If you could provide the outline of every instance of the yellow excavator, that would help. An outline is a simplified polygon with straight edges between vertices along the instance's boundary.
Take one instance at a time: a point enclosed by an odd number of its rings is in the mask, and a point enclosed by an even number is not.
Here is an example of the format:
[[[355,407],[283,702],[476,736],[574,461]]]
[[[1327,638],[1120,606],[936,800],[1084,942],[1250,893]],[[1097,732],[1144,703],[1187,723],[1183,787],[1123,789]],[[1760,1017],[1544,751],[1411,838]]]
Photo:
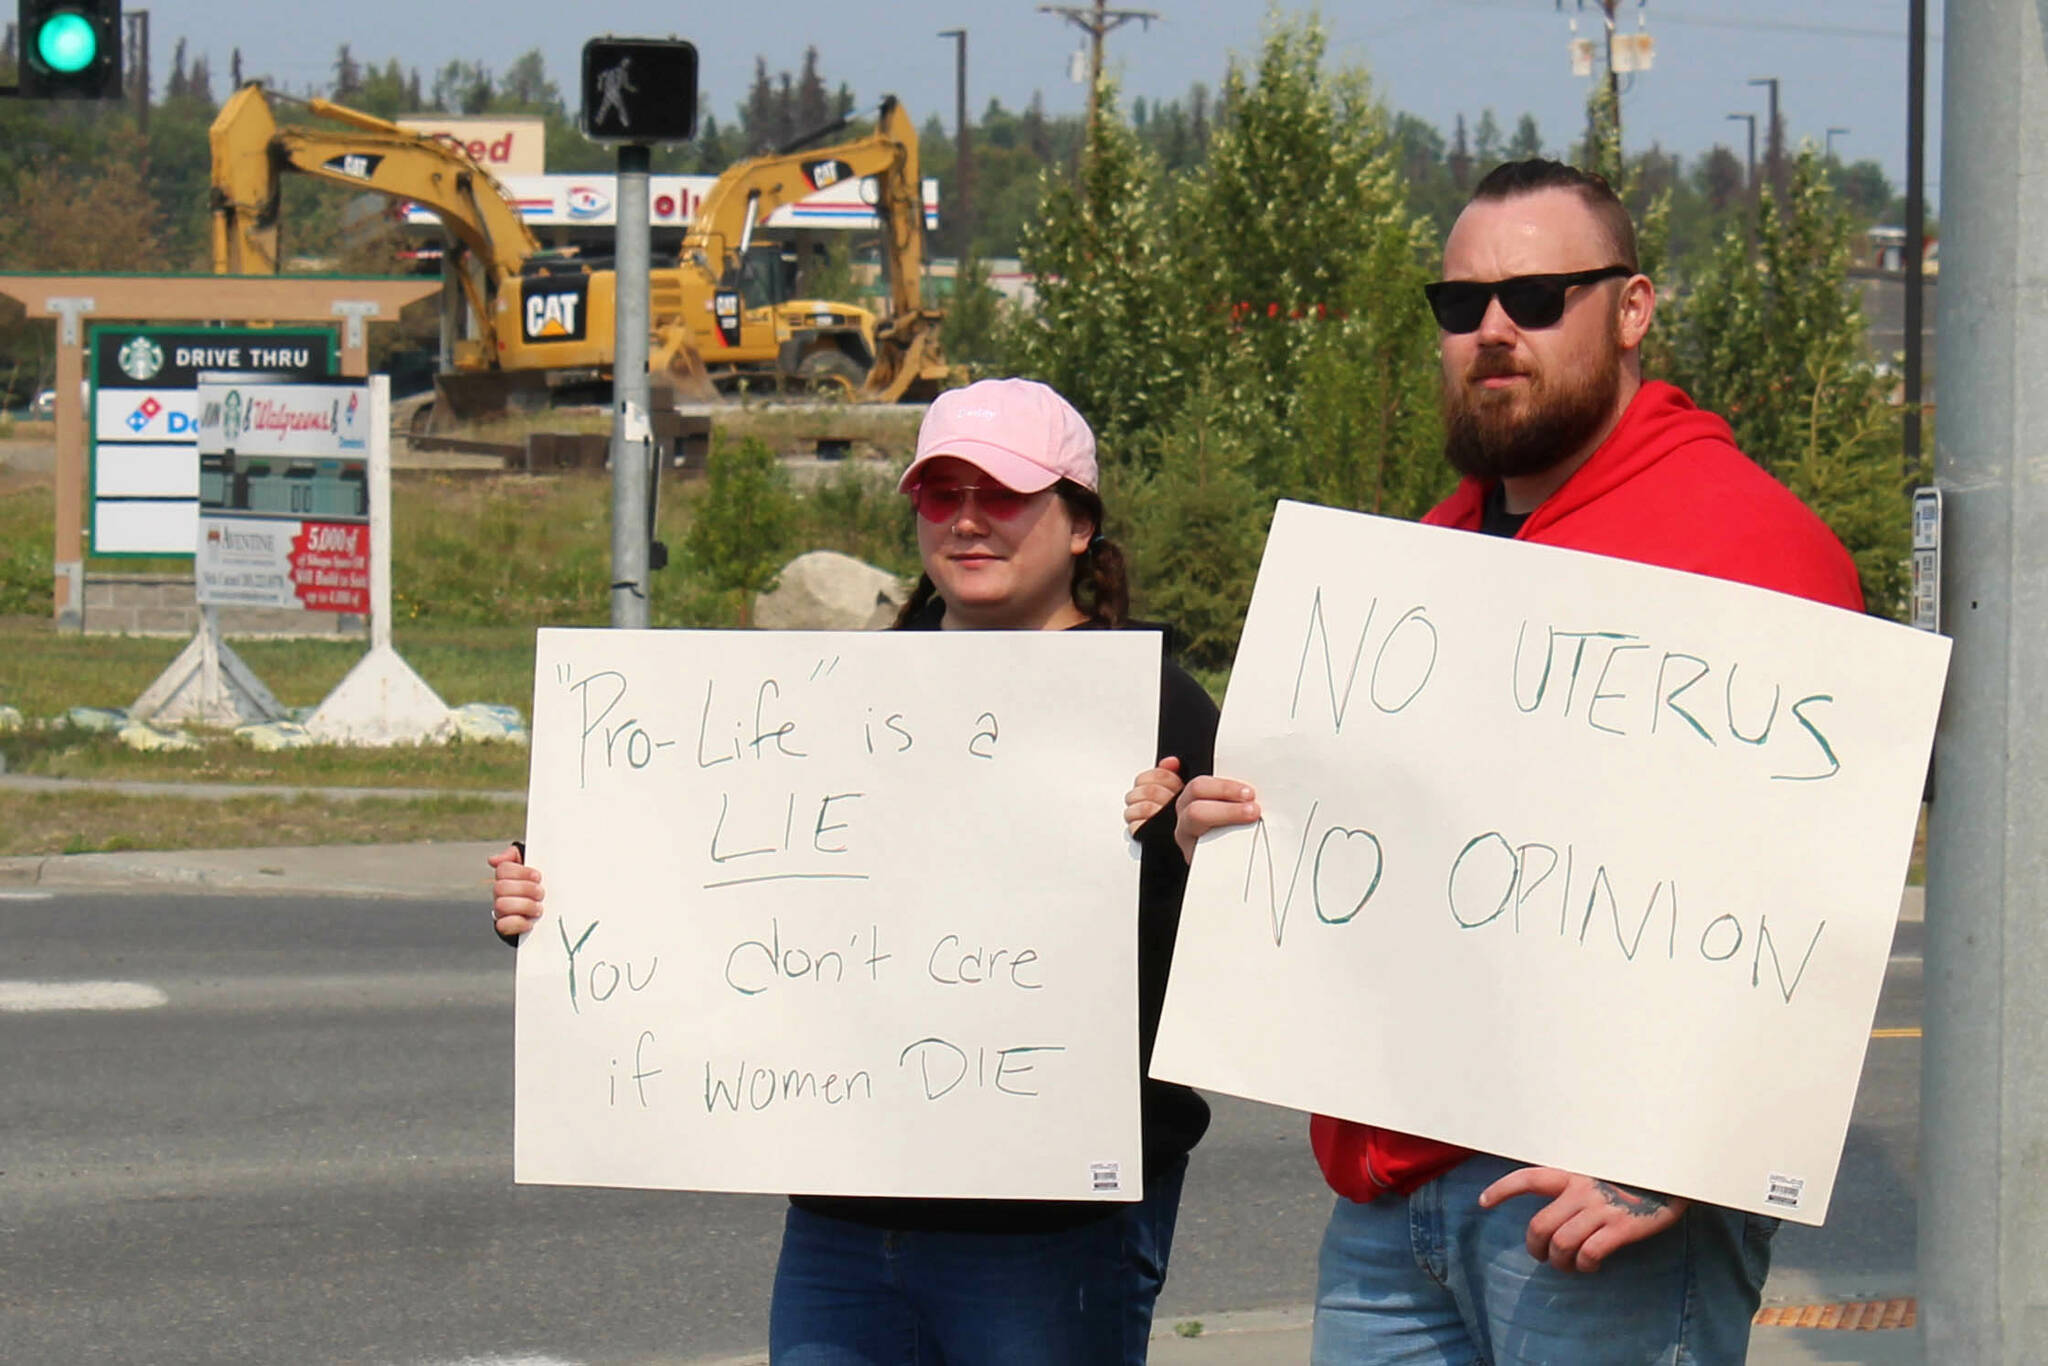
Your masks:
[[[930,397],[953,380],[937,345],[941,313],[921,303],[924,227],[915,128],[892,96],[872,132],[840,144],[802,149],[847,127],[844,120],[775,153],[739,163],[722,175],[692,220],[679,263],[651,270],[651,370],[696,397],[747,384],[798,385],[881,402]],[[281,177],[291,172],[416,203],[437,214],[456,246],[445,266],[457,281],[480,335],[455,343],[452,360],[458,376],[547,377],[552,384],[609,376],[614,346],[615,275],[607,262],[543,249],[504,187],[462,149],[319,98],[302,104],[327,124],[278,124],[271,103],[282,98],[250,84],[229,99],[212,125],[212,242],[215,273],[274,274],[281,268]],[[794,254],[755,235],[774,210],[851,176],[871,185],[891,310],[883,317],[852,303],[795,297]]]
[[[714,373],[767,373],[794,377],[812,389],[840,389],[871,399],[928,398],[947,385],[950,372],[937,347],[941,312],[925,307],[920,294],[924,247],[924,206],[915,127],[894,96],[883,101],[873,131],[843,143],[818,146],[851,123],[840,119],[772,153],[739,162],[721,175],[692,218],[680,252],[677,294],[664,296],[665,272],[657,272],[652,307],[657,340],[652,369],[681,375],[699,361]],[[784,247],[758,240],[755,231],[778,209],[831,186],[858,178],[882,227],[881,260],[889,307],[884,318],[851,304],[794,297],[798,262]]]

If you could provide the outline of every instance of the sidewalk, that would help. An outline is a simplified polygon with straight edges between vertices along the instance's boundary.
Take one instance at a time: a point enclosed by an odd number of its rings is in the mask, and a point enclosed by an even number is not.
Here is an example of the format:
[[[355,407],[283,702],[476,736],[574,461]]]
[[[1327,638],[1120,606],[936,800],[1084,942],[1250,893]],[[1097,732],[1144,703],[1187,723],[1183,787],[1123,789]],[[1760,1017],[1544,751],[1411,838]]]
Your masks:
[[[1310,1349],[1309,1306],[1301,1308],[1191,1317],[1203,1329],[1197,1337],[1181,1337],[1170,1323],[1155,1330],[1149,1361],[1154,1366],[1278,1366],[1282,1363],[1307,1363]],[[1924,1360],[1917,1330],[1857,1331],[1760,1327],[1754,1329],[1747,1361],[1753,1366],[1808,1366],[1813,1363],[1866,1363],[1870,1366],[1921,1366]],[[752,1360],[765,1363],[765,1355]]]
[[[1282,1366],[1309,1361],[1311,1306],[1203,1315],[1180,1315],[1155,1327],[1149,1358],[1150,1366]],[[1924,1359],[1917,1330],[1861,1331],[1759,1327],[1754,1329],[1747,1361],[1753,1366],[1812,1366],[1819,1363],[1864,1363],[1868,1366],[1922,1366]],[[693,1366],[767,1366],[766,1352],[699,1362]],[[1176,1329],[1198,1327],[1200,1332],[1185,1336]]]
[[[503,841],[375,846],[351,845],[196,851],[135,852],[0,859],[0,893],[25,890],[200,894],[343,895],[484,902],[488,894],[487,856],[503,847]],[[1305,1303],[1296,1307],[1215,1313],[1178,1313],[1158,1321],[1150,1359],[1157,1366],[1271,1366],[1308,1361],[1311,1308]],[[1868,1363],[1872,1366],[1920,1366],[1924,1359],[1917,1330],[1808,1329],[1758,1326],[1753,1334],[1748,1361],[1763,1366],[1807,1366],[1812,1363]],[[1909,1297],[1911,1285],[1829,1282],[1789,1268],[1767,1283],[1764,1308],[1869,1302]],[[1916,922],[1924,917],[1923,889],[1911,887],[1902,899],[1901,919]],[[698,1362],[696,1366],[765,1366],[763,1353]]]

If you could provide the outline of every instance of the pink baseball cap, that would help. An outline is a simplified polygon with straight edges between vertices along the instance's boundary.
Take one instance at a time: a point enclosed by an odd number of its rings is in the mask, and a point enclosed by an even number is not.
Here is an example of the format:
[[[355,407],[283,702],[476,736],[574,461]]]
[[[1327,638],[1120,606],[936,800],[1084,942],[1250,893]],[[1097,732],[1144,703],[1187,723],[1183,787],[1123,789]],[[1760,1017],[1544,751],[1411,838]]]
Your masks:
[[[1095,491],[1098,481],[1095,440],[1087,423],[1073,406],[1047,385],[1029,379],[987,379],[943,393],[930,404],[919,431],[915,457],[899,482],[899,491],[907,492],[916,484],[921,468],[936,457],[949,456],[965,461],[1017,492],[1036,493],[1064,478]]]

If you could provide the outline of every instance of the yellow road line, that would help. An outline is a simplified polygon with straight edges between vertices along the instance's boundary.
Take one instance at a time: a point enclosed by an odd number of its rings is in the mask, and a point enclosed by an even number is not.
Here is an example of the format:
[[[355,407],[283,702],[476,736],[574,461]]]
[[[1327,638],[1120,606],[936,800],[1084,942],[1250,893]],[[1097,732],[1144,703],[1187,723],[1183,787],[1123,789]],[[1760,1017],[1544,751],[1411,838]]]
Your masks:
[[[1869,1036],[1873,1039],[1918,1039],[1922,1037],[1922,1029],[1918,1027],[1874,1028]]]
[[[1911,1297],[1891,1300],[1762,1308],[1753,1318],[1754,1324],[1761,1327],[1815,1328],[1853,1330],[1888,1330],[1913,1328],[1917,1321],[1917,1301]]]

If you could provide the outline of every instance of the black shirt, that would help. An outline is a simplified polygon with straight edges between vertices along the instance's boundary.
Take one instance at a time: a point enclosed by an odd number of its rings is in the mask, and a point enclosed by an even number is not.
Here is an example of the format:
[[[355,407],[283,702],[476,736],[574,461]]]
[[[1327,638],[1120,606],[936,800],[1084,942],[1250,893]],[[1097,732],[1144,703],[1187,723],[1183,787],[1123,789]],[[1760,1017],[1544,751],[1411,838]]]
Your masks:
[[[1206,1131],[1210,1117],[1208,1104],[1191,1088],[1146,1077],[1159,1023],[1188,871],[1174,838],[1175,810],[1169,805],[1140,830],[1138,969],[1142,1138],[1146,1173],[1164,1170],[1185,1157]],[[806,1210],[875,1227],[925,1232],[1030,1233],[1073,1227],[1115,1214],[1122,1206],[1114,1202],[791,1196],[791,1202]],[[1163,650],[1157,757],[1178,756],[1183,780],[1208,775],[1213,769],[1218,709],[1199,684]],[[905,629],[937,629],[944,605],[936,602]],[[1102,812],[1106,839],[1117,813]],[[1164,630],[1160,626],[1131,622],[1125,629]],[[1073,629],[1101,629],[1091,621]]]
[[[1496,483],[1484,495],[1480,531],[1484,534],[1511,539],[1517,535],[1530,513],[1509,513],[1506,508],[1504,485]]]

